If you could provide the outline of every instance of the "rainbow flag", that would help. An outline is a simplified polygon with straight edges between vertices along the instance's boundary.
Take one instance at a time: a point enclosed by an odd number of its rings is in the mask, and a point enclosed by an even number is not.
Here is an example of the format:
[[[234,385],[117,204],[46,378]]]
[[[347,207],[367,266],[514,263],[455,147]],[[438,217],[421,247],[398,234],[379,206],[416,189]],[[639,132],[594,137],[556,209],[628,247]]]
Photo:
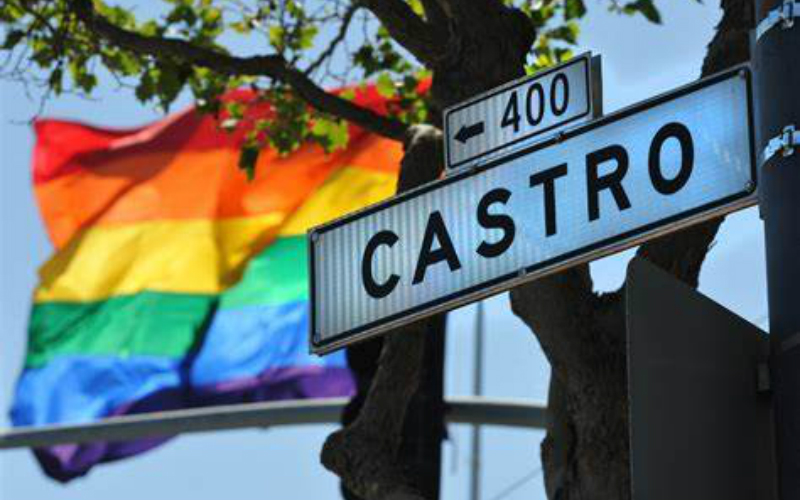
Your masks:
[[[393,195],[402,146],[351,126],[349,147],[326,155],[318,146],[306,145],[287,157],[265,150],[259,157],[255,178],[250,182],[237,166],[243,133],[223,133],[213,117],[188,110],[147,126],[129,130],[109,130],[67,121],[43,120],[35,124],[37,139],[33,161],[34,188],[41,214],[56,252],[42,267],[30,317],[28,350],[11,412],[14,426],[84,423],[111,416],[225,403],[350,395],[354,386],[343,351],[321,358],[308,355],[308,291],[305,232],[310,227]],[[151,439],[130,442],[56,446],[34,452],[48,475],[63,482],[86,473],[93,465],[142,452],[164,441]],[[386,103],[371,87],[357,92],[358,103],[382,112]],[[230,99],[254,99],[248,92],[236,92]]]

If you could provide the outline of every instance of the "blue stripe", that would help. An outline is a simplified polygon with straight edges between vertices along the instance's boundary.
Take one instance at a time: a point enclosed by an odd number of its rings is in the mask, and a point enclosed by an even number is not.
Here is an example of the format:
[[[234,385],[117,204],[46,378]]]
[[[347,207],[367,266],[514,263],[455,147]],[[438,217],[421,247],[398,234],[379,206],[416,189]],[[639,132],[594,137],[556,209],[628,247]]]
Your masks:
[[[89,422],[121,411],[124,406],[165,391],[175,391],[181,386],[180,361],[171,358],[149,357],[63,356],[50,361],[46,366],[25,370],[18,381],[14,403],[10,413],[12,422],[16,426],[22,426]],[[157,407],[173,406],[160,401]]]
[[[140,408],[136,411],[176,408],[191,405],[182,385],[191,380],[192,387],[201,388],[259,376],[271,371],[289,368],[319,368],[321,375],[326,368],[348,368],[343,350],[321,358],[308,354],[308,302],[304,300],[277,306],[251,306],[218,310],[204,338],[202,347],[193,361],[187,378],[182,379],[183,360],[163,357],[129,356],[60,356],[41,367],[24,370],[18,382],[10,419],[15,426],[79,423],[89,422],[112,415],[131,412],[131,404]],[[158,397],[168,392],[168,396]]]
[[[203,345],[192,366],[191,381],[194,386],[205,386],[258,376],[267,370],[294,367],[347,368],[345,353],[341,351],[322,357],[310,355],[308,345],[308,301],[304,300],[280,305],[239,307],[217,311],[203,341]]]

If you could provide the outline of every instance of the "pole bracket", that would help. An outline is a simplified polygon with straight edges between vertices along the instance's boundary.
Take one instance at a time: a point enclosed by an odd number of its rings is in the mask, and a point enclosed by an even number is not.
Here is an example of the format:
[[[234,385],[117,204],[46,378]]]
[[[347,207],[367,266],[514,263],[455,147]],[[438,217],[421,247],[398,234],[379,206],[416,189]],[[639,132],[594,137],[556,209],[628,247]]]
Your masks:
[[[785,0],[781,6],[771,11],[758,25],[756,29],[756,40],[760,40],[763,36],[774,27],[780,25],[784,29],[790,29],[794,27],[796,18],[800,17],[800,2],[796,2],[792,0]]]
[[[800,147],[800,134],[794,125],[790,125],[785,127],[780,135],[770,140],[763,152],[762,165],[779,153],[784,157],[790,157],[795,153],[795,149]]]

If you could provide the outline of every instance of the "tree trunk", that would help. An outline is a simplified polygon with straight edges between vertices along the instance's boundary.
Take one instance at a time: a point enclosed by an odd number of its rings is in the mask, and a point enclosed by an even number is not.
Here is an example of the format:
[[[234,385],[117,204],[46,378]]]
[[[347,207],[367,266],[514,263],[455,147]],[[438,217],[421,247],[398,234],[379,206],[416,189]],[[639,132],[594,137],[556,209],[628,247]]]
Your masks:
[[[444,407],[442,395],[444,340],[444,318],[433,318],[399,329],[379,340],[351,348],[348,357],[358,379],[359,393],[348,407],[344,419],[346,427],[330,436],[323,447],[322,463],[341,477],[345,498],[382,499],[389,498],[438,499],[440,460],[439,444],[444,433]],[[524,74],[524,59],[535,37],[530,24],[524,15],[493,0],[457,0],[464,4],[449,16],[453,51],[434,71],[433,87],[434,113],[438,120],[441,108]],[[437,128],[414,127],[406,146],[398,188],[400,192],[431,181],[442,171],[442,137]],[[372,362],[379,351],[380,360],[377,366]]]
[[[441,469],[441,443],[445,434],[444,419],[443,383],[444,379],[445,315],[440,315],[431,325],[425,336],[425,343],[419,387],[412,397],[402,432],[398,461],[408,467],[408,474],[415,486],[426,498],[435,499],[439,498]],[[357,384],[357,393],[345,408],[342,421],[343,425],[347,426],[355,422],[364,403],[377,370],[383,342],[381,337],[347,348],[348,363],[355,375]],[[356,493],[347,488],[343,481],[342,493],[345,500],[361,500]]]
[[[357,377],[359,392],[346,410],[344,417],[345,428],[329,436],[322,450],[322,464],[340,476],[345,498],[380,499],[438,499],[441,443],[444,432],[443,371],[445,316],[438,316],[403,327],[381,338],[350,348],[347,357]],[[401,169],[397,191],[401,192],[434,180],[441,171],[442,145],[440,131],[430,126],[412,127]],[[377,365],[373,362],[378,355]]]
[[[588,266],[583,266],[558,275],[546,278],[513,290],[511,294],[512,309],[535,333],[552,366],[552,375],[548,405],[548,427],[541,451],[547,493],[550,500],[617,500],[631,498],[630,482],[624,285],[615,293],[600,295],[593,293]],[[644,245],[637,253],[696,288],[703,261],[723,220],[718,219]],[[708,51],[703,67],[704,77],[749,59],[748,34],[752,24],[752,5],[750,0],[722,0],[724,15]]]

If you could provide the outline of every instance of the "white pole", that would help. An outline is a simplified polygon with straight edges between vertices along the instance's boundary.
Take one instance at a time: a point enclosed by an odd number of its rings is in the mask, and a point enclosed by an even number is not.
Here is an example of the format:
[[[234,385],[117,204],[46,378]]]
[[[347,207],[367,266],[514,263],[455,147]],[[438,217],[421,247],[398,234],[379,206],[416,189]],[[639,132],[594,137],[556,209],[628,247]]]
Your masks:
[[[483,301],[477,303],[475,310],[474,345],[474,366],[473,393],[476,398],[482,397],[483,391],[483,361],[484,339],[483,308]],[[481,427],[479,423],[472,426],[472,437],[471,442],[472,446],[471,491],[471,500],[480,500],[481,474]]]

